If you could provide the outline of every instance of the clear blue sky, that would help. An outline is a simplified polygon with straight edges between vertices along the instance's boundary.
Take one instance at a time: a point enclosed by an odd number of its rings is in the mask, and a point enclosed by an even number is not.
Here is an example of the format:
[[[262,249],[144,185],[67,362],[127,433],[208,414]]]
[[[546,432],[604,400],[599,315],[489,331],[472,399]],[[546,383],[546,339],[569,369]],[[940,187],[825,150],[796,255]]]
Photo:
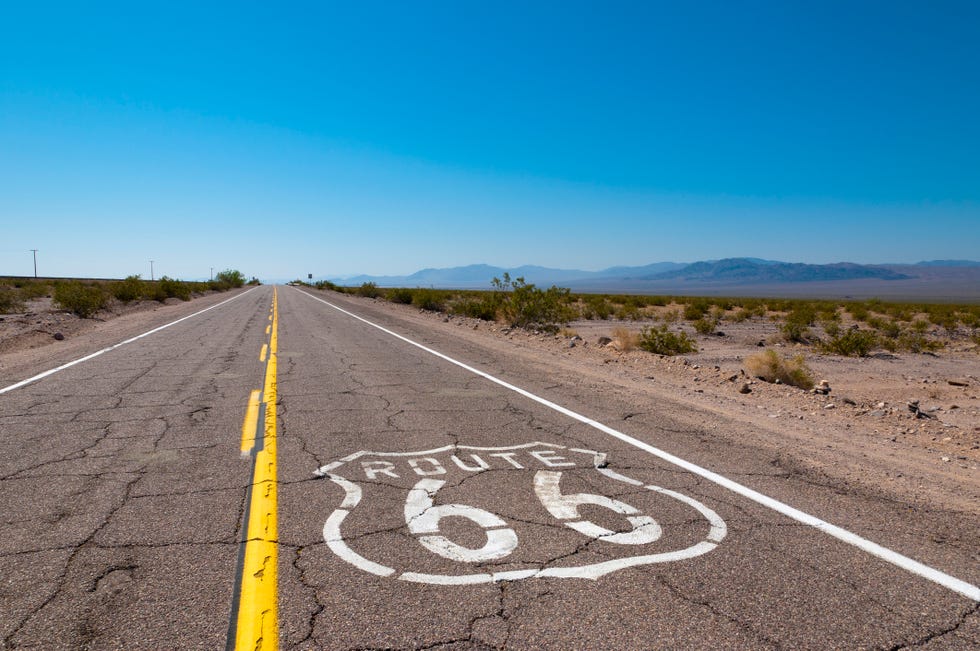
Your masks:
[[[41,275],[114,276],[150,272],[191,279],[228,266],[265,279],[362,273],[388,274],[480,262],[508,266],[530,263],[580,269],[741,256],[808,262],[909,262],[939,258],[980,258],[980,2],[502,2],[144,3],[23,2],[5,4],[0,36],[0,274],[30,274],[36,247]]]

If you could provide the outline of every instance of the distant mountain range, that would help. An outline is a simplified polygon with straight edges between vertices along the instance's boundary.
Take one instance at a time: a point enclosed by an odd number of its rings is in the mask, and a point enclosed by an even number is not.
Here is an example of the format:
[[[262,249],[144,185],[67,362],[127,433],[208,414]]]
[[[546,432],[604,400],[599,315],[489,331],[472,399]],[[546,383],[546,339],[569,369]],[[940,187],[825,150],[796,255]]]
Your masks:
[[[597,271],[549,268],[531,265],[509,268],[480,264],[448,268],[427,268],[406,276],[377,276],[363,275],[328,279],[338,284],[352,286],[372,282],[382,287],[423,287],[469,289],[489,289],[493,277],[501,278],[505,272],[513,278],[523,277],[526,281],[541,286],[557,285],[579,291],[637,293],[778,295],[795,296],[868,296],[966,301],[980,300],[980,262],[961,260],[924,261],[916,264],[864,265],[844,262],[832,264],[803,264],[752,258],[729,258],[689,263],[662,262],[639,266],[619,266]]]
[[[734,258],[708,262],[696,262],[679,269],[659,274],[656,279],[678,279],[688,281],[741,283],[768,283],[828,281],[874,278],[889,280],[909,279],[911,276],[883,267],[843,263],[816,265],[810,264],[763,261],[755,261],[748,259]]]
[[[579,270],[556,269],[532,265],[508,268],[479,264],[448,268],[426,268],[407,276],[380,276],[360,275],[329,280],[344,285],[359,285],[365,282],[372,282],[384,287],[490,288],[492,278],[501,278],[505,272],[513,278],[523,277],[528,281],[539,285],[566,284],[604,278],[630,278],[649,279],[661,273],[683,268],[689,265],[669,262],[663,262],[637,267],[616,267],[594,272]]]
[[[468,288],[473,287],[489,287],[491,279],[509,273],[512,278],[523,277],[528,281],[541,285],[591,283],[598,281],[658,281],[677,280],[695,282],[740,284],[830,281],[865,279],[898,280],[913,278],[915,267],[929,267],[980,268],[980,261],[950,260],[923,261],[913,265],[862,265],[853,263],[815,264],[792,263],[754,258],[727,258],[727,259],[689,263],[662,262],[641,266],[617,266],[598,271],[559,269],[530,265],[508,268],[479,264],[448,268],[427,268],[406,276],[381,276],[361,275],[329,279],[340,284],[355,285],[370,282],[389,287],[404,286]]]

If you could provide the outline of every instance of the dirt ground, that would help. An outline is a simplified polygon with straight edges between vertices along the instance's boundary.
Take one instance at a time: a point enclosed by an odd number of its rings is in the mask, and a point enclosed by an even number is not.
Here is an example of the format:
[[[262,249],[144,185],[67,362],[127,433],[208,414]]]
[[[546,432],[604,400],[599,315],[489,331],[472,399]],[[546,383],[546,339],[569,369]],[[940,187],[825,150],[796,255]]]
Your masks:
[[[669,404],[702,427],[723,429],[734,421],[746,443],[784,455],[838,483],[883,492],[903,502],[980,514],[980,352],[972,341],[956,342],[935,354],[879,353],[862,359],[820,354],[811,348],[776,343],[778,325],[762,317],[718,326],[725,335],[695,335],[699,352],[667,358],[640,350],[624,350],[616,343],[600,345],[600,337],[612,338],[617,327],[639,332],[643,323],[593,320],[573,322],[560,334],[526,331],[484,321],[429,312],[373,299],[354,299],[373,303],[417,324],[477,342],[494,350],[517,352],[532,360],[548,361],[567,372],[589,379],[598,391],[626,389],[638,405]],[[0,384],[4,386],[35,372],[80,356],[231,297],[233,292],[199,297],[187,304],[172,298],[166,305],[150,301],[115,307],[90,319],[81,319],[53,308],[49,299],[34,299],[24,314],[0,315]],[[785,354],[803,353],[817,380],[826,380],[831,391],[824,395],[754,379],[745,373],[742,360],[762,350],[761,341]],[[911,401],[918,401],[919,417],[908,408]]]

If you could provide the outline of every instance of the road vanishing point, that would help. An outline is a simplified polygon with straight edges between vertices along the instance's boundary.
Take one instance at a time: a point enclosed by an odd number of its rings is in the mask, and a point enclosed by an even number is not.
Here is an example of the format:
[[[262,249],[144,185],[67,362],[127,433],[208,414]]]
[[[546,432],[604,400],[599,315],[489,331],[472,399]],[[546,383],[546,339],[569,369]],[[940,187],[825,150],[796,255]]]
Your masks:
[[[159,309],[152,327],[15,376],[0,375],[0,507],[3,517],[0,649],[980,649],[980,540],[949,540],[934,531],[977,531],[976,513],[921,509],[784,470],[733,434],[722,420],[699,428],[676,418],[676,406],[651,404],[638,413],[630,396],[513,352],[504,353],[406,318],[381,303],[302,288],[262,286]]]

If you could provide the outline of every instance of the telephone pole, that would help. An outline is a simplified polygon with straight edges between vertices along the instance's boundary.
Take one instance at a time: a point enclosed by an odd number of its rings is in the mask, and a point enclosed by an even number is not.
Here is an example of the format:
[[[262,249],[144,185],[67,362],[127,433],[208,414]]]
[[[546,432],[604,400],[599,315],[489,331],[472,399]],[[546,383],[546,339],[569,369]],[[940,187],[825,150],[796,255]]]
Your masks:
[[[151,281],[153,281],[154,280],[153,263],[155,261],[151,260],[150,259],[151,273]]]
[[[37,278],[37,267],[36,254],[38,250],[36,249],[30,249],[33,253],[34,265],[34,277]]]

